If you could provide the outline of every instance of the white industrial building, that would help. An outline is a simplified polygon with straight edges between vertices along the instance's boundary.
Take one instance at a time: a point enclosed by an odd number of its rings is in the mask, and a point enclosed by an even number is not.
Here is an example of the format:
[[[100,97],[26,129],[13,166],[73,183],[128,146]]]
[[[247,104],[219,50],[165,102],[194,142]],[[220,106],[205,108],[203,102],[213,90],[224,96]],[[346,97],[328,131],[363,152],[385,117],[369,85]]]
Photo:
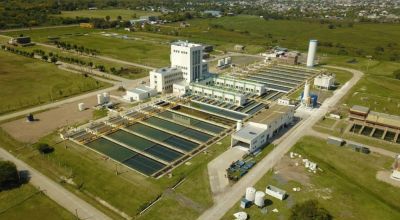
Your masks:
[[[183,79],[182,71],[180,69],[173,67],[164,67],[166,68],[162,68],[150,71],[149,75],[150,79],[150,87],[156,90],[157,92],[162,93],[172,92],[173,90],[173,84],[182,81]]]
[[[322,89],[324,89],[328,90],[334,87],[335,85],[335,75],[333,74],[321,74],[316,77],[315,76],[314,83],[314,87]]]
[[[232,90],[243,93],[254,94],[259,96],[263,94],[267,91],[266,85],[261,83],[253,82],[233,77],[225,76],[217,76],[219,77],[214,77],[210,78],[210,82],[207,83],[211,84],[210,83],[215,86]]]
[[[268,125],[251,122],[249,122],[246,126],[242,128],[231,136],[231,146],[234,147],[241,147],[247,149],[248,149],[249,152],[253,152],[260,148],[260,147],[264,146],[271,137],[271,135],[268,129]]]
[[[147,86],[142,86],[129,90],[126,91],[126,95],[122,97],[124,98],[123,99],[133,102],[131,101],[140,101],[151,97],[157,94],[156,90]]]
[[[233,104],[239,106],[244,105],[247,101],[247,96],[242,93],[240,93],[223,89],[216,87],[201,84],[197,83],[191,83],[189,86],[189,92],[193,95],[201,96],[216,100]]]
[[[203,74],[208,74],[208,67],[207,63],[203,62],[202,58],[203,56],[203,45],[199,44],[190,43],[185,41],[178,41],[171,44],[171,54],[170,56],[171,66],[179,69],[182,71],[184,80],[189,83],[203,78]]]
[[[294,107],[288,106],[278,105],[274,105],[269,109],[259,114],[252,118],[248,124],[236,132],[231,136],[231,147],[235,147],[237,146],[246,149],[250,152],[255,152],[261,147],[265,146],[271,139],[276,133],[284,127],[292,123],[294,115]]]

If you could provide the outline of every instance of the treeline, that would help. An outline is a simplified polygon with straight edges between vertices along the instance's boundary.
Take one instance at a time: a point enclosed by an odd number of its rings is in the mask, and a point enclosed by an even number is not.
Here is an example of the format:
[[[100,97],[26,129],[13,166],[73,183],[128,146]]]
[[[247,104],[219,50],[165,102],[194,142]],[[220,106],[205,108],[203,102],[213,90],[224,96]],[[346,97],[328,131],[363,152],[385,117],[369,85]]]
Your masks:
[[[22,50],[20,50],[16,48],[4,45],[1,45],[0,48],[3,50],[8,51],[15,54],[21,55],[26,57],[33,58],[34,56],[34,52],[30,52]]]
[[[72,44],[67,42],[59,41],[55,41],[54,44],[59,48],[69,51],[71,50],[77,52],[81,54],[87,54],[85,55],[95,56],[99,54],[100,53],[99,51],[95,49],[87,48],[81,45]]]

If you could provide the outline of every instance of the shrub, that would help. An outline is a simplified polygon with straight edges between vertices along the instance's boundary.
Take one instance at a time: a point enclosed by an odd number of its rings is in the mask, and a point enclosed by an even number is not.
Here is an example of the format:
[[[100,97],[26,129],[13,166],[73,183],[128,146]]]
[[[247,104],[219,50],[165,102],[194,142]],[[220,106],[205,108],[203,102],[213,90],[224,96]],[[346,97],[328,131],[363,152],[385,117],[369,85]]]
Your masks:
[[[299,204],[296,204],[291,210],[291,215],[289,219],[292,220],[330,220],[333,218],[332,217],[328,211],[320,206],[317,200],[310,200]]]
[[[45,154],[52,153],[54,150],[54,148],[45,143],[38,143],[36,144],[36,148],[41,154]]]
[[[396,79],[400,80],[400,69],[397,69],[399,70],[395,70],[393,73],[393,75]]]
[[[15,164],[9,161],[0,161],[0,191],[12,188],[19,186],[20,182],[19,174]]]

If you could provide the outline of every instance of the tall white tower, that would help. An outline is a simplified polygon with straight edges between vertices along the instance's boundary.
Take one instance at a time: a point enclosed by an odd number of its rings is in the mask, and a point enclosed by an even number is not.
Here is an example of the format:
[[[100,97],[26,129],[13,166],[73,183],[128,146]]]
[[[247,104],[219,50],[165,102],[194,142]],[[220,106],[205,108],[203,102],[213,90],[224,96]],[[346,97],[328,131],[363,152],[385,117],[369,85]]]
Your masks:
[[[196,44],[183,41],[179,41],[171,44],[171,53],[170,57],[171,61],[171,67],[175,67],[180,69],[183,73],[183,77],[186,82],[190,83],[202,78],[203,68],[203,64],[202,60],[203,56],[203,46],[199,44]]]
[[[318,41],[316,40],[310,40],[309,45],[308,53],[307,58],[307,67],[313,67],[314,65],[314,64],[316,53]]]
[[[304,89],[303,96],[301,102],[304,105],[308,107],[311,105],[310,90],[310,84],[307,80],[304,87]]]

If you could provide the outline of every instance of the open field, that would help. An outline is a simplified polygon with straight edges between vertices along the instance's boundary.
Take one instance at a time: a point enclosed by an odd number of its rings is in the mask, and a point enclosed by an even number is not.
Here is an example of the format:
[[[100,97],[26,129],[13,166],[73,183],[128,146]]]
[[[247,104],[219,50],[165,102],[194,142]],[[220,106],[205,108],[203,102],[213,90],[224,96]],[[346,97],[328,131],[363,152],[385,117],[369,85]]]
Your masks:
[[[40,50],[45,51],[47,55],[50,53],[56,54],[62,57],[78,59],[87,63],[93,63],[93,66],[103,65],[106,72],[112,74],[129,79],[136,79],[148,76],[148,70],[139,67],[128,65],[121,64],[110,61],[105,60],[92,56],[81,55],[73,51],[69,51],[55,48],[48,47],[40,45],[33,45],[35,46],[23,47],[15,47],[16,49],[32,52],[35,50]],[[113,73],[111,72],[110,68],[114,68],[119,72]],[[122,67],[123,71],[119,71]]]
[[[242,44],[248,46],[247,52],[253,53],[262,51],[265,47],[278,45],[289,48],[306,52],[309,39],[317,39],[322,42],[329,42],[333,46],[319,46],[318,53],[343,54],[347,53],[353,55],[359,54],[360,56],[371,55],[375,55],[387,59],[400,51],[400,44],[389,45],[389,43],[396,43],[398,38],[400,38],[400,27],[395,24],[379,24],[357,23],[351,28],[345,22],[342,26],[335,29],[329,29],[327,24],[321,24],[318,22],[312,22],[288,20],[271,20],[267,21],[256,16],[237,16],[233,17],[226,17],[215,19],[196,19],[188,21],[191,27],[179,29],[179,24],[175,24],[179,36],[188,38],[200,42],[216,44],[221,49],[233,50],[233,44]],[[375,48],[379,46],[384,47],[384,54],[376,53]],[[169,31],[171,28],[168,24],[168,28],[164,31]]]
[[[1,87],[0,94],[2,105],[0,108],[0,114],[31,106],[45,103],[81,93],[97,89],[108,86],[106,83],[100,82],[90,78],[60,70],[53,64],[48,63],[3,51],[0,51],[0,61],[1,65],[0,72],[0,77]]]
[[[332,56],[326,59],[326,63],[334,65],[345,66],[363,71],[365,75],[349,93],[344,98],[342,102],[350,107],[353,105],[361,105],[369,107],[371,110],[381,112],[400,115],[400,92],[400,80],[395,79],[392,74],[395,70],[400,69],[400,63],[385,61],[370,60],[363,58],[357,58],[355,63],[350,63],[347,61],[354,59],[350,57],[340,57]]]
[[[287,219],[290,215],[290,207],[297,203],[310,199],[315,199],[319,201],[321,205],[331,213],[334,219],[397,219],[400,217],[399,206],[399,192],[397,188],[376,179],[376,175],[378,171],[390,169],[393,159],[376,154],[366,155],[352,151],[348,149],[325,144],[324,140],[313,137],[305,137],[295,145],[292,151],[302,154],[302,158],[307,158],[317,163],[323,171],[319,171],[315,174],[309,172],[301,165],[297,167],[294,164],[296,160],[285,156],[275,168],[261,179],[255,186],[257,190],[265,190],[266,185],[271,184],[287,191],[289,197],[283,201],[267,196],[267,207],[268,213],[264,214],[261,210],[253,206],[245,211],[249,213],[251,219]],[[237,203],[225,216],[223,219],[232,219],[232,214],[242,210]],[[292,187],[301,187],[301,192],[295,192],[292,191]],[[271,211],[275,208],[279,209],[278,214]]]
[[[147,37],[136,36],[135,33],[125,32],[121,30],[106,31],[102,35],[102,31],[93,29],[83,29],[79,27],[71,27],[67,28],[57,28],[45,30],[35,30],[11,32],[6,34],[10,36],[17,36],[21,34],[32,36],[32,41],[44,43],[48,42],[48,36],[56,37],[60,37],[59,41],[63,41],[72,44],[80,45],[100,51],[100,55],[108,56],[114,58],[141,64],[153,67],[160,67],[169,65],[169,55],[170,51],[169,44],[170,41],[160,41],[158,38],[154,39]],[[120,33],[119,37],[113,36],[105,36],[106,33],[110,34],[115,33]],[[120,37],[125,34],[130,39],[124,39]]]
[[[106,16],[110,16],[111,20],[116,20],[118,16],[121,16],[123,20],[126,20],[135,19],[135,15],[138,19],[140,16],[153,15],[159,15],[161,14],[157,12],[147,11],[138,10],[120,9],[106,9],[102,10],[98,9],[99,10],[86,10],[66,11],[62,11],[60,15],[56,16],[72,18],[79,17],[100,18],[105,18]]]
[[[29,184],[25,184],[17,188],[6,191],[2,191],[0,194],[0,219],[20,219],[43,220],[52,220],[56,219],[65,220],[72,220],[77,218],[65,210],[50,199],[31,185]]]

